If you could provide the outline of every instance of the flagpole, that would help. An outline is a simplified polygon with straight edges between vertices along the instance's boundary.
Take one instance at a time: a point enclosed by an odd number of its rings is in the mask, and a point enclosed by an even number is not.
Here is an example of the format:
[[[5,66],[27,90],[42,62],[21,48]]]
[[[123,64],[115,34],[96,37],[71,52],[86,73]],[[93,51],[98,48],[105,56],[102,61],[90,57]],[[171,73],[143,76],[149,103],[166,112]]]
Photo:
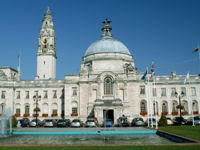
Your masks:
[[[199,70],[200,68],[200,49],[199,51]],[[198,73],[199,75],[200,73],[200,72]],[[199,50],[199,45],[198,48]]]
[[[147,89],[146,87],[147,95],[147,116],[148,126],[149,128],[149,112],[150,114],[149,107],[149,77],[147,75],[147,87],[146,85]],[[146,67],[147,72],[148,74],[148,67]]]
[[[155,76],[154,76],[154,61],[152,61],[152,69],[151,69],[151,72],[152,72],[152,78],[153,78],[153,94],[155,94],[155,95],[153,95],[154,96],[154,101],[155,101],[155,112],[156,114],[155,115],[156,115],[156,129],[157,129],[157,110],[156,109],[157,109],[157,105],[156,105],[156,88],[155,88]],[[153,107],[154,107],[154,103],[152,102],[152,105],[151,106],[153,106],[151,107],[152,108],[152,111],[151,111],[151,123],[153,120],[152,121]],[[152,128],[153,128],[153,123],[152,123]],[[153,100],[152,100],[153,101]]]
[[[148,128],[149,126],[149,101],[148,90],[149,80],[147,79],[146,91],[147,95],[147,118]]]
[[[151,128],[153,128],[153,122],[152,122],[153,120],[152,120],[152,102],[151,102],[151,99],[149,98],[150,119],[151,118]],[[150,88],[149,88],[149,93],[150,93]],[[150,96],[149,97],[150,97]]]
[[[150,118],[151,118],[151,128],[153,128],[153,122],[152,122],[152,102],[151,102],[151,99],[149,98]],[[150,88],[149,88],[149,93],[150,93]],[[150,96],[149,97],[150,97]]]
[[[20,71],[20,67],[21,63],[20,64],[20,59],[21,55],[20,57],[21,53],[19,53],[18,58],[18,80],[20,80],[20,73],[21,75]]]
[[[155,95],[155,111],[156,115],[155,113],[156,117],[156,129],[158,129],[158,125],[157,121],[158,117],[157,114],[158,116],[157,112],[158,114],[157,107],[157,100]],[[155,76],[153,76],[154,84],[154,90],[155,88]]]
[[[190,82],[190,78],[188,78],[189,82],[189,91],[191,96],[190,95],[191,104],[191,108],[192,118],[193,126],[195,126],[194,121],[193,109],[193,105],[191,97],[192,95],[191,90]]]

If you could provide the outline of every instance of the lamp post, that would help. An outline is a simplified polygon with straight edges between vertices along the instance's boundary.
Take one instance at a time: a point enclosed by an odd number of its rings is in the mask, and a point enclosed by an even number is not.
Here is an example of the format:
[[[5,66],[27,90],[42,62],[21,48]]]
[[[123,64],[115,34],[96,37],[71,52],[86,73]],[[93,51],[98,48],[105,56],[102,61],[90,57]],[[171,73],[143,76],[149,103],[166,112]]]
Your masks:
[[[184,92],[182,90],[181,94],[177,95],[179,94],[176,92],[175,91],[176,98],[178,95],[179,98],[179,106],[178,109],[179,107],[180,118],[182,118],[181,110],[182,108],[181,102],[181,98],[184,96]]]
[[[41,96],[37,96],[39,95],[37,94],[33,96],[33,98],[36,103],[35,111],[36,113],[36,128],[38,124],[37,123],[37,112],[39,111],[38,108],[38,101],[42,100],[41,99]]]

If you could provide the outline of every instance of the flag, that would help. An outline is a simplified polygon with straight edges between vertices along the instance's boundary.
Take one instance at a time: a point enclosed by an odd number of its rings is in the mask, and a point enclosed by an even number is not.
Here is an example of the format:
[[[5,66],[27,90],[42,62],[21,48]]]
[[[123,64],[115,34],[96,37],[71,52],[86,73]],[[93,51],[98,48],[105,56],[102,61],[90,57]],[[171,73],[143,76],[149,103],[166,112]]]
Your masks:
[[[193,50],[193,53],[195,53],[199,51],[199,48],[197,48]]]
[[[152,60],[152,66],[151,73],[152,71],[152,76],[154,76],[154,62]]]
[[[145,80],[147,73],[147,67],[146,70],[144,74],[141,79],[141,80]]]
[[[188,72],[184,80],[184,84],[186,84],[186,83],[189,78],[189,72]]]
[[[19,60],[20,56],[20,52],[17,57]]]

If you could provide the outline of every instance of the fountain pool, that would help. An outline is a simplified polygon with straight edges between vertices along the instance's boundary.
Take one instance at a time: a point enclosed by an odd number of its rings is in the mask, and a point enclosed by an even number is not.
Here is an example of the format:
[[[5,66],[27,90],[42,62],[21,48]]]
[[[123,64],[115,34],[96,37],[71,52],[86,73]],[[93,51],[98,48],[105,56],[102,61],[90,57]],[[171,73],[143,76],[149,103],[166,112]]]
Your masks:
[[[108,144],[117,145],[122,145],[157,144],[168,144],[177,143],[175,141],[182,143],[185,142],[191,142],[189,141],[185,141],[177,137],[172,137],[169,135],[165,134],[167,138],[162,137],[164,133],[153,130],[147,128],[139,127],[130,127],[126,128],[15,128],[12,133],[8,132],[9,137],[5,137],[0,136],[0,145],[20,144],[35,145],[92,145],[110,145]]]
[[[140,144],[168,144],[175,143],[171,141],[161,137],[155,134],[150,134],[152,135],[117,135],[119,136],[113,135],[64,135],[15,135],[8,137],[4,138],[0,138],[0,144],[31,144],[29,145],[36,144],[40,145],[43,144],[47,144],[49,145],[54,144],[58,144],[75,145],[73,144],[80,145],[110,145],[108,144],[121,145]]]

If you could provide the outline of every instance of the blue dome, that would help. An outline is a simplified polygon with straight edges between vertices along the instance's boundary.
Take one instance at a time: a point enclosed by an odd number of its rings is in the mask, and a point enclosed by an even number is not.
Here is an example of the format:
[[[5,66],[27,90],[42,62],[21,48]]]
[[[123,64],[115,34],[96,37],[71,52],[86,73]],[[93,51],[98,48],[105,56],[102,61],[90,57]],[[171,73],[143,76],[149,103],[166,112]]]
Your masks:
[[[127,47],[121,42],[115,39],[111,38],[103,38],[99,40],[98,40],[90,45],[85,54],[85,56],[86,56],[99,53],[120,53],[124,54],[131,55]]]

